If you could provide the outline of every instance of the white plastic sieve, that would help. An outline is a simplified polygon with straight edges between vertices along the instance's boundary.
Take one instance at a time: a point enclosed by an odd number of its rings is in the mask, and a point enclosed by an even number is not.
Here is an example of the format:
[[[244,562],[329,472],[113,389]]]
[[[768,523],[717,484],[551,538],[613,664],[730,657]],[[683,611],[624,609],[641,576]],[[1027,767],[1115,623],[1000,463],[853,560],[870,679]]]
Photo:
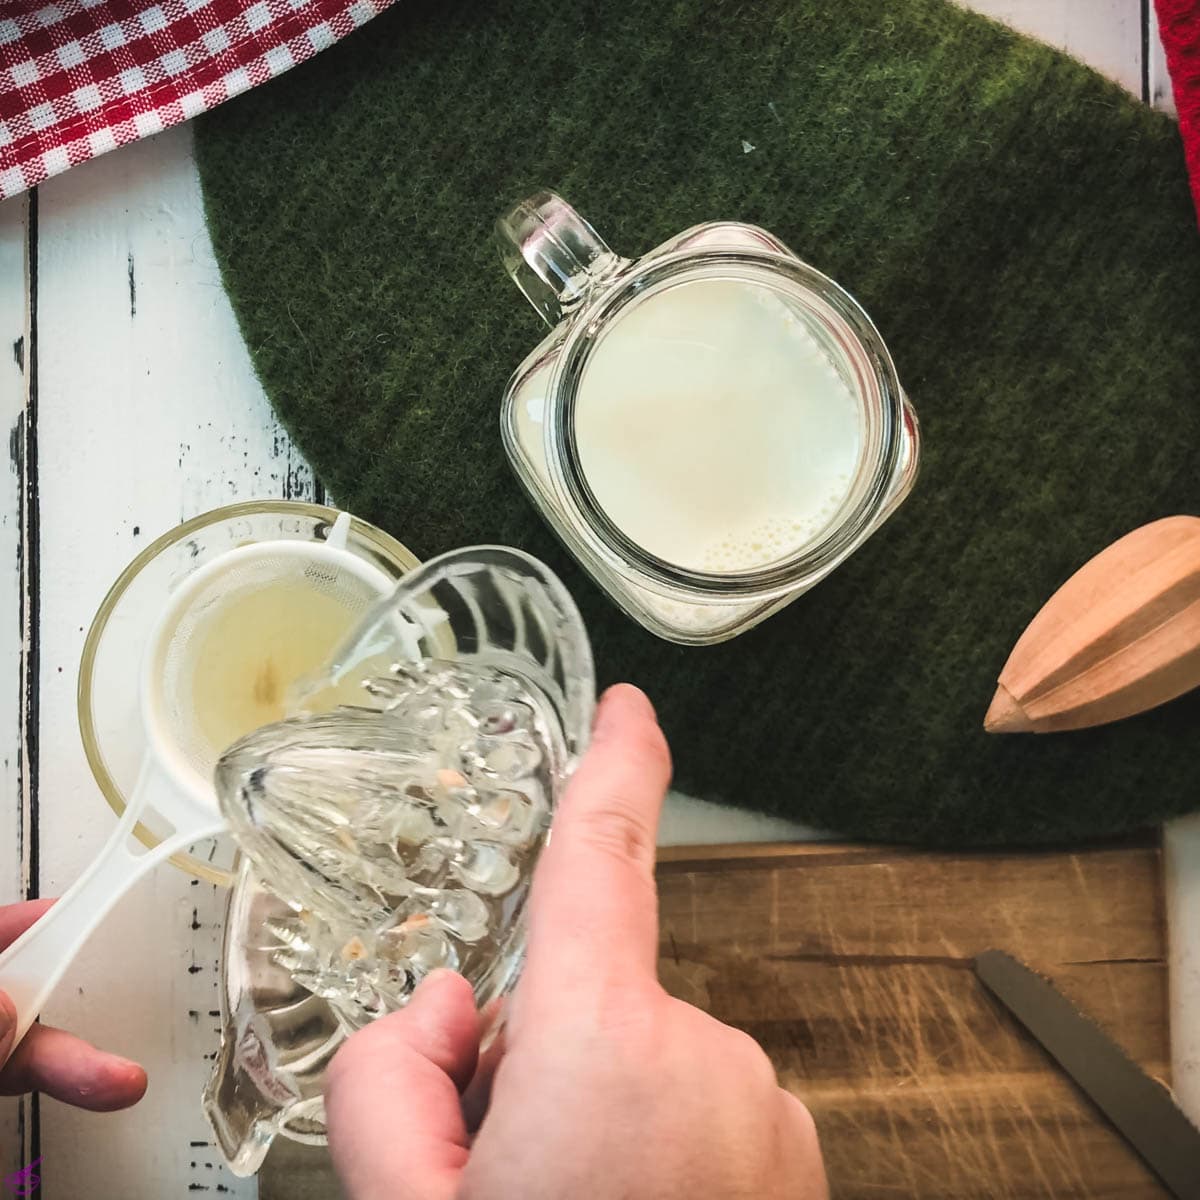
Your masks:
[[[337,545],[276,541],[238,548],[226,553],[190,577],[172,600],[143,661],[141,686],[142,712],[150,749],[161,769],[183,788],[213,804],[212,774],[223,747],[213,746],[199,725],[197,715],[189,702],[196,657],[191,644],[216,614],[266,588],[283,584],[310,590],[331,598],[351,616],[362,616],[391,584],[382,572]]]
[[[351,516],[341,513],[325,542],[275,540],[242,546],[222,554],[194,572],[179,586],[151,632],[142,661],[140,695],[148,748],[135,789],[116,829],[86,871],[46,914],[0,955],[0,988],[12,998],[18,1017],[13,1049],[19,1043],[74,956],[119,897],[149,869],[196,842],[226,831],[213,790],[212,774],[222,748],[208,745],[187,702],[188,645],[201,626],[218,611],[269,585],[292,581],[338,599],[351,613],[365,615],[373,603],[394,584],[384,572],[345,549]],[[130,836],[147,806],[153,809],[174,831],[151,850],[143,850]]]

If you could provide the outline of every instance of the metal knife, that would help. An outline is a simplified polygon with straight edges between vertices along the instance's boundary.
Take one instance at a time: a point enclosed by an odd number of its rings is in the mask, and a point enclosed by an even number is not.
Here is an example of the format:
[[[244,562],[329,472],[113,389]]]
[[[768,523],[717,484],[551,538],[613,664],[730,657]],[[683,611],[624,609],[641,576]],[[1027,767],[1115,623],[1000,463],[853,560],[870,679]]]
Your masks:
[[[1178,1200],[1200,1200],[1200,1130],[1183,1114],[1165,1087],[1150,1078],[1105,1034],[1047,980],[1007,953],[991,949],[975,957],[976,976],[1007,1008],[1114,1125]]]

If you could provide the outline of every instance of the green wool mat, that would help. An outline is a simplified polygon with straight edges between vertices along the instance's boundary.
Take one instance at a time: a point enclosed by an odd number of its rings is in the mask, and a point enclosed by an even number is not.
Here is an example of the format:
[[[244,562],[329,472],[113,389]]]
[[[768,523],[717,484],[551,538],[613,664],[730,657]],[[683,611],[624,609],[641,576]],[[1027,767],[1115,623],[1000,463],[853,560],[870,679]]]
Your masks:
[[[1200,694],[1114,727],[1055,736],[986,737],[980,726],[1000,668],[1025,625],[1063,579],[1116,536],[1163,514],[1200,511],[1200,248],[1175,127],[1073,60],[940,0],[406,0],[318,59],[201,120],[198,152],[211,230],[240,325],[266,391],[337,501],[399,536],[422,558],[471,542],[511,543],[544,558],[564,577],[588,621],[602,682],[632,679],[652,694],[672,743],[680,789],[859,836],[951,844],[1043,842],[1130,830],[1200,802]],[[562,551],[518,487],[501,446],[497,410],[508,375],[546,331],[502,270],[489,239],[498,212],[543,185],[563,193],[619,252],[635,256],[703,219],[732,218],[764,225],[857,296],[880,328],[923,424],[922,477],[900,512],[827,581],[751,633],[714,648],[683,648],[655,639],[618,612]]]

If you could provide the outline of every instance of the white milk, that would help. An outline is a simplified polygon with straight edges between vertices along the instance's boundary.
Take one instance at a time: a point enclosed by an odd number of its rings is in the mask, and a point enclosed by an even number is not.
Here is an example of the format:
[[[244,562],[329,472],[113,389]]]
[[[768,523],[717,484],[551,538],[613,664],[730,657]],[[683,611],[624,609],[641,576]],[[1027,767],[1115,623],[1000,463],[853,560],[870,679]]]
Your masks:
[[[603,335],[583,375],[576,402],[575,431],[582,469],[599,505],[629,538],[656,556],[684,568],[720,572],[749,570],[788,556],[820,536],[847,497],[863,443],[860,405],[808,328],[805,317],[767,288],[729,280],[700,280],[671,288],[634,307]]]

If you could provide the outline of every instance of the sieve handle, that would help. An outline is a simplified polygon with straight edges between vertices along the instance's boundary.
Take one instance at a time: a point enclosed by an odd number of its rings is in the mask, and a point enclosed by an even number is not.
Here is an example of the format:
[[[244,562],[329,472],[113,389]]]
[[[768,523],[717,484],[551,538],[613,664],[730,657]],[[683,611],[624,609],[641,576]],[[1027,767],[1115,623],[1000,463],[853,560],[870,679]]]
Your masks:
[[[47,912],[0,955],[0,989],[8,994],[17,1012],[17,1026],[9,1053],[19,1044],[74,957],[114,904],[140,877],[162,861],[200,840],[222,833],[227,826],[217,812],[207,813],[190,804],[181,804],[178,792],[153,768],[146,767],[122,819],[102,849],[71,888]],[[134,851],[131,835],[152,791],[159,802],[154,805],[173,819],[187,816],[187,820],[176,820],[176,833],[150,850]]]

